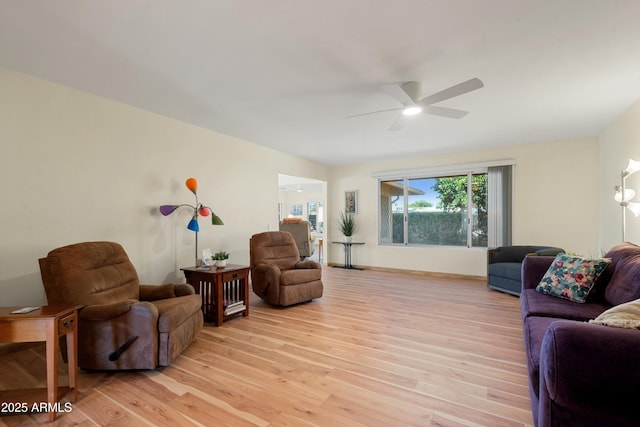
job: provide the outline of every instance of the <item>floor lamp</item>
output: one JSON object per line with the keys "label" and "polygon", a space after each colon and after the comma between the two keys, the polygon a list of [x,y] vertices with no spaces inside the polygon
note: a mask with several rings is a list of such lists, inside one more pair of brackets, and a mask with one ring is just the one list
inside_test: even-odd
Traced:
{"label": "floor lamp", "polygon": [[640,161],[636,161],[632,159],[629,159],[627,167],[621,171],[621,184],[615,187],[616,192],[614,198],[621,205],[622,219],[622,241],[626,242],[626,209],[629,209],[637,218],[640,214],[640,203],[632,202],[630,201],[635,197],[636,193],[635,190],[626,188],[626,179],[634,173],[640,171]]}
{"label": "floor lamp", "polygon": [[165,216],[168,216],[181,207],[187,207],[193,210],[192,218],[187,225],[187,229],[195,232],[195,266],[198,267],[198,234],[199,230],[198,217],[211,215],[212,225],[224,225],[222,219],[216,215],[210,207],[202,205],[198,200],[197,191],[198,184],[196,178],[188,178],[185,183],[186,187],[193,193],[196,199],[195,205],[184,204],[176,205],[163,205],[159,207],[160,212]]}

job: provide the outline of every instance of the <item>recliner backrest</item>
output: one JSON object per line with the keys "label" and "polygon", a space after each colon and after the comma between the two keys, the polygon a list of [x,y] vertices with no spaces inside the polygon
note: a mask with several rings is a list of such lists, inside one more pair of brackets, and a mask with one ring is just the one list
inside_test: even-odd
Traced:
{"label": "recliner backrest", "polygon": [[299,252],[302,257],[307,257],[312,255],[314,250],[311,233],[311,227],[309,222],[305,220],[293,221],[289,221],[285,220],[281,221],[279,227],[279,231],[285,231],[291,233],[298,248]]}
{"label": "recliner backrest", "polygon": [[86,242],[66,246],[52,250],[45,258],[39,259],[41,274],[47,297],[48,304],[80,304],[85,305],[106,304],[131,299],[139,299],[139,279],[135,269],[121,245],[114,242]]}
{"label": "recliner backrest", "polygon": [[252,268],[259,264],[275,264],[282,270],[288,270],[294,268],[296,263],[300,260],[299,252],[293,237],[290,232],[274,231],[255,234],[251,237],[250,244],[250,259]]}

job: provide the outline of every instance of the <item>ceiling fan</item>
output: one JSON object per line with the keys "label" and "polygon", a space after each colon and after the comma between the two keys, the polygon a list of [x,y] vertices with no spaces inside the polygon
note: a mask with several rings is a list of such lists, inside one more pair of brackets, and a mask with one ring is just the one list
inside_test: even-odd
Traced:
{"label": "ceiling fan", "polygon": [[412,81],[401,84],[389,84],[383,86],[383,90],[401,103],[403,107],[382,110],[348,116],[350,118],[374,114],[391,111],[403,111],[388,129],[394,131],[402,129],[404,117],[423,113],[432,114],[450,118],[459,119],[467,115],[467,111],[432,105],[434,104],[484,87],[483,82],[477,78],[473,78],[421,99],[417,99],[421,90],[421,83]]}

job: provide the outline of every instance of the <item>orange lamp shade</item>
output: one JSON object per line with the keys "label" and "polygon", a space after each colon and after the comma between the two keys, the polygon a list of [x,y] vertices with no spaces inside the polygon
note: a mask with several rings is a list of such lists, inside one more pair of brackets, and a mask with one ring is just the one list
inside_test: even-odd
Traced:
{"label": "orange lamp shade", "polygon": [[185,183],[186,187],[191,191],[194,193],[196,192],[198,186],[197,181],[195,178],[188,178]]}

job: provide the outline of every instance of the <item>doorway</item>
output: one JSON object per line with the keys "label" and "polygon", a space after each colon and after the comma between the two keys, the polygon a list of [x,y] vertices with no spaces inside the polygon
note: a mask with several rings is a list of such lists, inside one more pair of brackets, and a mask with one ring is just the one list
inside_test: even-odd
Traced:
{"label": "doorway", "polygon": [[281,221],[286,218],[299,218],[309,221],[311,228],[311,233],[314,238],[314,253],[309,259],[324,263],[326,258],[325,254],[326,248],[326,228],[325,223],[326,201],[327,186],[326,182],[312,178],[295,176],[283,174],[278,174],[279,195],[278,204],[278,220]]}

